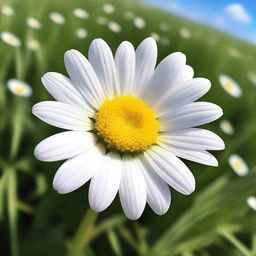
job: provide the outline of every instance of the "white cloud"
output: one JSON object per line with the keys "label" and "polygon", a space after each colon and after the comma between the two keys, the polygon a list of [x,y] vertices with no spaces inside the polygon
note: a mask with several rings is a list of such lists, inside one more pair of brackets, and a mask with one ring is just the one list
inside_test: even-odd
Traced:
{"label": "white cloud", "polygon": [[251,21],[251,17],[247,12],[244,7],[244,6],[238,3],[232,3],[234,4],[230,4],[225,7],[225,12],[229,17],[230,18],[236,21],[243,23],[249,23]]}

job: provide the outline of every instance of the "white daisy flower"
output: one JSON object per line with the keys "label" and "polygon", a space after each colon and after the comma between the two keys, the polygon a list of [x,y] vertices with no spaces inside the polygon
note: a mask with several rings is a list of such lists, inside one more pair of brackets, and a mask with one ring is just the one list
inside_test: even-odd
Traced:
{"label": "white daisy flower", "polygon": [[131,43],[126,41],[121,43],[113,57],[111,50],[107,43],[101,39],[97,39],[92,42],[89,49],[88,59],[78,51],[72,50],[67,51],[64,57],[65,65],[70,78],[54,72],[45,74],[42,79],[43,84],[56,101],[46,101],[35,104],[32,111],[37,117],[51,125],[68,130],[57,134],[45,139],[37,145],[34,152],[37,159],[44,161],[56,161],[68,159],[58,170],[53,181],[53,187],[60,193],[65,194],[77,189],[91,179],[89,191],[89,201],[91,208],[99,212],[107,208],[114,199],[118,191],[122,206],[127,217],[131,219],[136,219],[140,217],[147,202],[156,213],[162,215],[169,209],[171,197],[168,185],[186,195],[191,194],[195,188],[195,178],[188,168],[178,157],[214,167],[218,165],[216,158],[205,150],[220,150],[224,148],[223,140],[212,132],[199,128],[192,128],[217,120],[222,114],[222,109],[217,105],[206,102],[194,102],[210,90],[210,81],[203,78],[193,78],[193,69],[186,65],[186,58],[184,54],[177,52],[169,55],[155,68],[157,57],[157,47],[154,38],[146,38],[135,51]]}
{"label": "white daisy flower", "polygon": [[51,12],[49,15],[49,17],[54,23],[59,24],[61,25],[65,23],[66,20],[64,16],[57,12]]}
{"label": "white daisy flower", "polygon": [[27,43],[27,47],[32,50],[38,50],[40,47],[41,46],[39,41],[34,39],[29,39]]}
{"label": "white daisy flower", "polygon": [[122,30],[121,26],[116,22],[112,21],[108,23],[108,28],[113,32],[118,33],[122,31]]}
{"label": "white daisy flower", "polygon": [[242,53],[235,48],[231,48],[233,47],[229,48],[228,49],[227,51],[230,56],[236,59],[242,59],[243,56]]}
{"label": "white daisy flower", "polygon": [[32,17],[29,17],[26,21],[28,26],[35,29],[41,29],[42,27],[42,25],[40,21]]}
{"label": "white daisy flower", "polygon": [[2,5],[1,11],[4,15],[9,16],[13,16],[15,12],[13,8],[11,6],[5,5],[3,7]]}
{"label": "white daisy flower", "polygon": [[256,73],[252,72],[248,72],[247,76],[250,82],[252,82],[255,86],[256,84]]}
{"label": "white daisy flower", "polygon": [[1,38],[5,43],[14,47],[20,47],[21,43],[20,39],[17,36],[10,32],[5,31],[1,33]]}
{"label": "white daisy flower", "polygon": [[192,35],[190,30],[186,28],[181,28],[180,31],[180,36],[184,39],[190,39]]}
{"label": "white daisy flower", "polygon": [[108,19],[106,17],[100,16],[98,18],[97,16],[96,22],[100,25],[107,25],[108,21]]}
{"label": "white daisy flower", "polygon": [[128,11],[124,13],[124,17],[129,20],[135,19],[134,18],[135,16],[133,12]]}
{"label": "white daisy flower", "polygon": [[252,210],[256,211],[256,197],[255,196],[251,196],[247,198],[247,203],[251,209],[254,209]]}
{"label": "white daisy flower", "polygon": [[145,28],[146,24],[144,19],[140,17],[135,17],[134,22],[135,27],[136,27],[140,29],[141,29]]}
{"label": "white daisy flower", "polygon": [[232,96],[236,98],[238,98],[242,96],[242,91],[240,87],[237,82],[236,82],[230,77],[224,74],[221,74],[219,77],[219,81],[221,85],[226,92]]}
{"label": "white daisy flower", "polygon": [[231,125],[230,121],[226,120],[221,120],[220,125],[220,129],[225,133],[229,135],[233,135],[234,133],[234,128],[232,124]]}
{"label": "white daisy flower", "polygon": [[160,43],[165,46],[169,46],[170,45],[170,41],[169,38],[163,36],[163,37],[160,38]]}
{"label": "white daisy flower", "polygon": [[82,19],[86,19],[89,18],[89,13],[83,9],[79,8],[75,8],[73,11],[73,15],[77,17]]}
{"label": "white daisy flower", "polygon": [[245,176],[248,173],[249,169],[246,163],[239,155],[235,154],[234,154],[229,157],[228,161],[231,167],[237,175],[241,176]]}
{"label": "white daisy flower", "polygon": [[160,39],[160,35],[154,32],[153,32],[149,35],[157,41],[161,40]]}
{"label": "white daisy flower", "polygon": [[113,4],[107,3],[103,5],[102,8],[105,13],[110,14],[115,12],[115,6],[111,5]]}
{"label": "white daisy flower", "polygon": [[88,33],[86,29],[82,28],[78,28],[76,31],[76,34],[78,38],[83,39],[87,37]]}
{"label": "white daisy flower", "polygon": [[169,27],[167,23],[165,23],[163,22],[159,24],[159,26],[160,30],[165,32],[169,30]]}
{"label": "white daisy flower", "polygon": [[32,92],[32,90],[30,86],[26,83],[23,81],[22,81],[15,79],[11,79],[7,81],[7,86],[10,91],[14,94],[18,96],[24,97],[28,97],[31,96]]}

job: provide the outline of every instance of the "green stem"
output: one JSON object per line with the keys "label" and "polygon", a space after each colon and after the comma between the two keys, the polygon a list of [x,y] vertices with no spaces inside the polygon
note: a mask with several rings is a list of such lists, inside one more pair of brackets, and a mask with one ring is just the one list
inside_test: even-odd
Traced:
{"label": "green stem", "polygon": [[231,233],[228,233],[230,232],[224,230],[220,230],[219,233],[235,247],[244,255],[246,256],[250,256],[252,255],[249,249],[240,241]]}
{"label": "green stem", "polygon": [[80,256],[84,255],[84,250],[88,247],[90,242],[93,235],[94,225],[98,215],[97,212],[93,211],[94,210],[89,209],[84,216],[79,226],[78,227],[76,232],[72,240],[69,242],[68,247],[68,255],[71,256]]}
{"label": "green stem", "polygon": [[16,171],[12,169],[7,169],[6,172],[8,172],[7,196],[8,208],[9,223],[10,233],[11,251],[11,255],[13,256],[17,256],[19,255],[18,244],[18,236],[17,219],[17,215],[18,211],[17,210],[17,180]]}
{"label": "green stem", "polygon": [[253,232],[252,239],[252,254],[255,255],[256,255],[256,231],[254,234]]}

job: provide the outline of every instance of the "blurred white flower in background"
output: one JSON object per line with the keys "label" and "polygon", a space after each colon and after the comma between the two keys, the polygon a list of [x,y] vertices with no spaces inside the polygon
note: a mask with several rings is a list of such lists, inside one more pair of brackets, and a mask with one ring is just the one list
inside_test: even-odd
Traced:
{"label": "blurred white flower in background", "polygon": [[20,40],[17,36],[10,32],[6,31],[5,31],[1,33],[1,39],[7,44],[14,47],[19,47],[21,46],[21,42]]}
{"label": "blurred white flower in background", "polygon": [[159,24],[159,27],[161,31],[165,32],[169,30],[169,25],[166,23],[163,22]]}
{"label": "blurred white flower in background", "polygon": [[4,15],[9,16],[13,16],[15,12],[13,8],[12,7],[7,5],[3,5],[1,9],[1,11]]}
{"label": "blurred white flower in background", "polygon": [[49,14],[49,18],[55,23],[60,25],[64,24],[66,20],[64,16],[57,12],[52,12]]}
{"label": "blurred white flower in background", "polygon": [[79,8],[75,8],[73,11],[73,15],[77,17],[82,19],[86,19],[89,18],[89,14],[86,10]]}
{"label": "blurred white flower in background", "polygon": [[82,28],[78,28],[76,31],[76,34],[78,38],[83,39],[87,37],[88,33],[86,29]]}
{"label": "blurred white flower in background", "polygon": [[141,17],[135,17],[134,19],[134,23],[135,27],[140,28],[138,29],[142,29],[145,28],[146,24],[145,20]]}
{"label": "blurred white flower in background", "polygon": [[247,203],[249,207],[255,211],[256,211],[256,197],[255,196],[251,196],[247,198]]}
{"label": "blurred white flower in background", "polygon": [[113,4],[107,3],[103,5],[102,8],[105,13],[110,14],[115,12],[115,6],[111,5]]}
{"label": "blurred white flower in background", "polygon": [[96,18],[96,22],[100,25],[107,25],[108,21],[108,19],[106,17],[100,16]]}
{"label": "blurred white flower in background", "polygon": [[236,98],[238,98],[242,96],[242,92],[241,88],[236,81],[227,75],[223,74],[222,74],[220,75],[219,76],[219,81],[221,85],[226,92],[232,96]]}
{"label": "blurred white flower in background", "polygon": [[32,17],[28,17],[30,18],[27,18],[26,22],[29,27],[36,29],[41,29],[42,27],[42,25],[40,21]]}
{"label": "blurred white flower in background", "polygon": [[154,32],[153,32],[149,35],[156,40],[158,42],[160,39],[160,35]]}
{"label": "blurred white flower in background", "polygon": [[108,23],[108,28],[113,32],[117,33],[121,32],[122,28],[121,27],[117,22],[112,21]]}
{"label": "blurred white flower in background", "polygon": [[135,16],[133,12],[129,11],[128,11],[124,13],[124,18],[128,19],[129,20],[135,19],[134,18]]}
{"label": "blurred white flower in background", "polygon": [[29,39],[27,43],[27,47],[31,50],[38,50],[39,49],[41,45],[39,41],[35,39]]}
{"label": "blurred white flower in background", "polygon": [[7,86],[10,91],[14,94],[18,96],[24,97],[28,97],[31,96],[32,92],[31,86],[26,83],[26,82],[15,79],[11,79],[7,81]]}
{"label": "blurred white flower in background", "polygon": [[183,26],[180,30],[180,36],[184,39],[190,39],[192,35],[191,31],[188,29],[184,27]]}
{"label": "blurred white flower in background", "polygon": [[256,84],[256,73],[254,72],[248,72],[247,76],[250,82],[254,84],[255,86]]}
{"label": "blurred white flower in background", "polygon": [[229,164],[235,173],[240,176],[246,176],[244,175],[248,174],[249,169],[246,163],[240,156],[236,154],[232,154],[229,158],[228,160]]}
{"label": "blurred white flower in background", "polygon": [[221,120],[220,125],[220,129],[225,133],[229,135],[233,135],[234,133],[234,128],[232,124],[231,125],[230,121],[226,120]]}
{"label": "blurred white flower in background", "polygon": [[229,55],[234,58],[238,59],[242,59],[243,58],[243,54],[235,48],[231,47],[232,48],[228,48],[228,50],[227,50]]}
{"label": "blurred white flower in background", "polygon": [[167,46],[171,45],[170,44],[170,39],[164,36],[161,36],[160,41],[159,41],[162,45]]}

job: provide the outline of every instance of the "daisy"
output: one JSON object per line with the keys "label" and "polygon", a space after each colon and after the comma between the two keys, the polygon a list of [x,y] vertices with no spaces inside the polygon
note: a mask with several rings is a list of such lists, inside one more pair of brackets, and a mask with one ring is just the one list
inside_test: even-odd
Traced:
{"label": "daisy", "polygon": [[102,16],[98,17],[97,16],[96,22],[100,25],[107,25],[108,21],[109,20],[105,17]]}
{"label": "daisy", "polygon": [[229,157],[228,161],[231,167],[237,175],[241,176],[245,176],[248,172],[249,169],[246,163],[239,155],[235,154],[234,154]]}
{"label": "daisy", "polygon": [[190,39],[192,35],[191,34],[190,30],[189,30],[186,28],[181,28],[180,31],[180,36],[184,39]]}
{"label": "daisy", "polygon": [[15,79],[11,79],[7,81],[7,86],[10,91],[14,94],[18,96],[24,97],[28,97],[31,96],[32,92],[32,90],[30,86],[26,83],[23,81],[22,81]]}
{"label": "daisy", "polygon": [[87,37],[88,33],[86,29],[82,28],[78,28],[76,31],[76,34],[78,38],[83,39]]}
{"label": "daisy", "polygon": [[11,6],[5,5],[3,7],[2,5],[1,11],[4,15],[9,16],[13,16],[15,12],[13,8]]}
{"label": "daisy", "polygon": [[251,196],[247,198],[247,203],[251,209],[254,209],[252,210],[256,211],[256,197],[255,196]]}
{"label": "daisy", "polygon": [[83,9],[79,8],[75,8],[73,11],[73,15],[77,17],[82,19],[86,19],[89,18],[89,13]]}
{"label": "daisy", "polygon": [[35,29],[40,29],[42,28],[42,24],[36,19],[32,17],[29,17],[26,21],[28,26]]}
{"label": "daisy", "polygon": [[134,18],[135,16],[133,12],[128,11],[124,13],[124,17],[129,20],[135,19]]}
{"label": "daisy", "polygon": [[154,32],[153,32],[149,35],[157,41],[161,40],[160,39],[160,38],[159,34],[158,34]]}
{"label": "daisy", "polygon": [[64,59],[69,78],[55,72],[47,73],[43,76],[42,81],[46,89],[57,100],[40,102],[33,106],[33,114],[51,125],[68,130],[47,138],[37,145],[34,152],[37,159],[50,162],[68,159],[58,170],[53,181],[53,188],[62,194],[68,193],[80,187],[91,179],[89,191],[89,202],[92,209],[99,212],[107,208],[114,199],[118,191],[123,210],[129,219],[139,219],[147,203],[157,214],[162,215],[168,210],[171,200],[170,191],[168,185],[185,195],[191,194],[195,188],[195,178],[188,168],[178,157],[214,167],[218,165],[216,158],[205,150],[220,150],[224,148],[223,140],[212,132],[201,128],[192,128],[217,120],[222,114],[222,109],[217,105],[206,102],[194,102],[210,90],[210,81],[203,78],[193,78],[193,69],[186,65],[186,58],[184,54],[177,52],[169,55],[155,68],[157,57],[157,47],[154,38],[146,38],[135,51],[131,43],[125,41],[120,44],[114,57],[108,44],[101,39],[95,39],[90,45],[88,59],[76,50],[70,50],[65,53]]}
{"label": "daisy", "polygon": [[122,29],[120,25],[117,23],[113,21],[112,21],[108,23],[108,28],[113,32],[117,33],[121,32]]}
{"label": "daisy", "polygon": [[237,59],[242,59],[243,56],[241,52],[240,52],[235,48],[230,48],[227,50],[229,55],[234,58]]}
{"label": "daisy", "polygon": [[144,19],[140,17],[135,17],[134,22],[135,27],[136,27],[140,29],[141,29],[145,28],[146,24]]}
{"label": "daisy", "polygon": [[160,30],[165,32],[169,30],[169,28],[168,24],[167,24],[163,22],[159,24],[159,26]]}
{"label": "daisy", "polygon": [[39,41],[38,41],[34,39],[29,39],[27,43],[27,47],[31,50],[38,50],[40,47],[41,46]]}
{"label": "daisy", "polygon": [[110,14],[114,12],[115,12],[115,7],[111,4],[107,3],[103,5],[102,8],[105,13]]}
{"label": "daisy", "polygon": [[49,15],[49,17],[54,23],[59,24],[61,25],[65,23],[65,17],[59,13],[57,12],[51,12]]}
{"label": "daisy", "polygon": [[21,43],[20,39],[17,36],[10,32],[5,31],[1,33],[1,39],[7,44],[14,47],[20,47]]}
{"label": "daisy", "polygon": [[233,135],[234,133],[234,128],[232,124],[231,125],[230,121],[226,120],[221,120],[220,125],[220,129],[225,133],[229,135]]}
{"label": "daisy", "polygon": [[242,91],[239,85],[230,77],[224,74],[221,74],[219,77],[219,81],[224,90],[232,96],[236,98],[238,98],[242,96]]}

